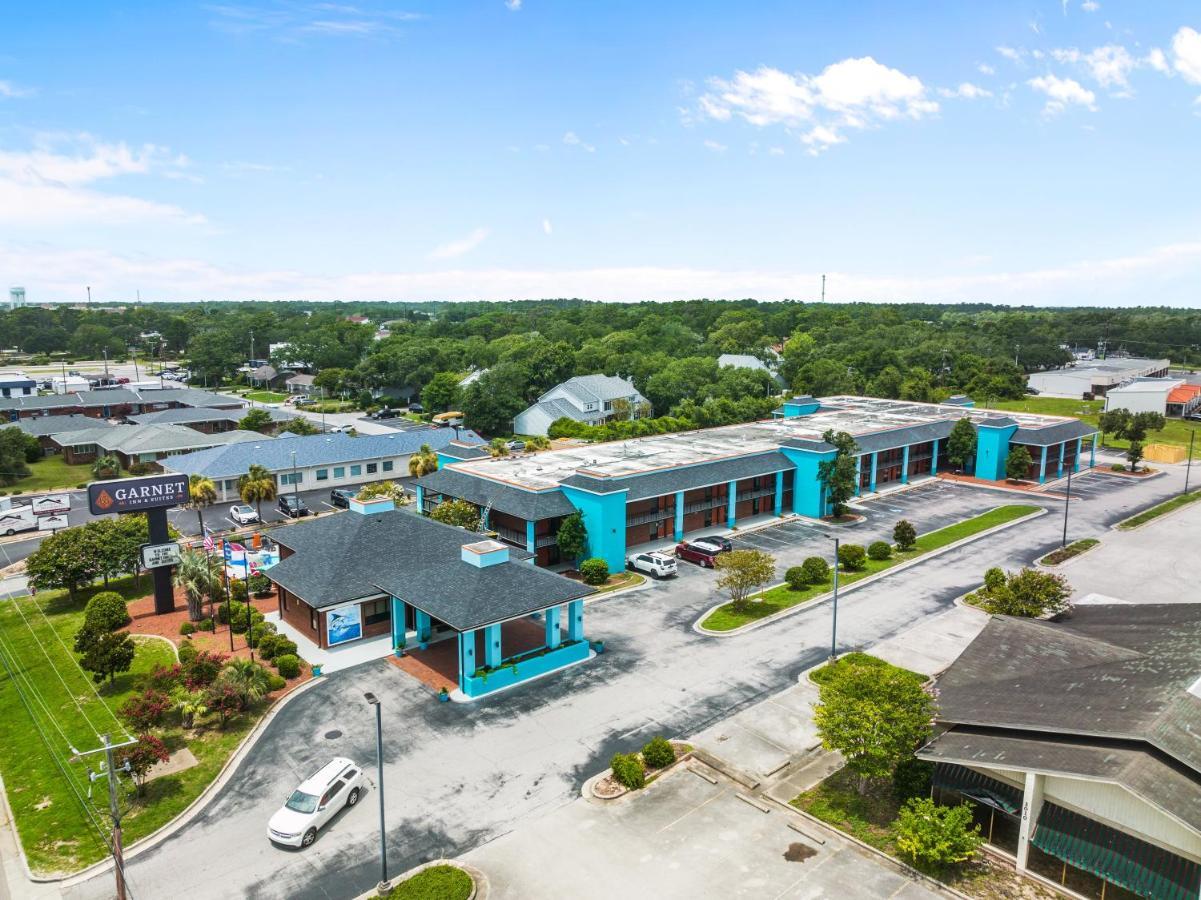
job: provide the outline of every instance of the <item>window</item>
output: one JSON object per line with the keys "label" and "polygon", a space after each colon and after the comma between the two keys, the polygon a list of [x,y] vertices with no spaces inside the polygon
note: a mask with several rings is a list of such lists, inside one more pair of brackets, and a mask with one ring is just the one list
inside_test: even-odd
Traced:
{"label": "window", "polygon": [[317,481],[328,480],[328,469],[317,469],[315,475]]}
{"label": "window", "polygon": [[355,477],[360,476],[362,472],[362,468],[361,465],[352,465],[350,468],[350,476]]}
{"label": "window", "polygon": [[366,466],[366,470],[367,474],[373,474],[377,472],[378,468],[378,464],[374,463],[368,463]]}
{"label": "window", "polygon": [[345,467],[335,467],[333,470],[333,478],[341,478],[345,477]]}
{"label": "window", "polygon": [[310,609],[310,627],[312,631],[317,632],[319,631],[319,621],[317,611],[314,609]]}
{"label": "window", "polygon": [[338,794],[345,785],[344,780],[338,780],[330,787],[323,799],[323,805],[328,805]]}
{"label": "window", "polygon": [[383,462],[382,466],[384,472],[389,472],[393,471],[394,465],[392,460],[388,460]]}
{"label": "window", "polygon": [[305,475],[301,472],[288,472],[280,474],[279,479],[281,485],[290,485],[302,483]]}
{"label": "window", "polygon": [[388,600],[386,598],[363,604],[364,625],[370,625],[390,620],[390,612]]}

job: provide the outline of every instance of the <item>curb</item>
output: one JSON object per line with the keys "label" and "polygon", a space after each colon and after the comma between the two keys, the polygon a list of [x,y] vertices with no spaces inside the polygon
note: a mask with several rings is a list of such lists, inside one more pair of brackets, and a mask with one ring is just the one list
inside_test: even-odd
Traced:
{"label": "curb", "polygon": [[[1139,525],[1122,528],[1123,524],[1163,504],[1171,501],[1175,497],[1170,497],[1130,516],[1125,519],[1110,526],[1111,531],[1127,533],[1137,531],[1170,517],[1192,507],[1195,503],[1201,503],[1201,498],[1181,505],[1176,508],[1158,515]],[[1190,495],[1201,491],[1189,491]]]}
{"label": "curb", "polygon": [[[487,900],[490,892],[490,883],[485,873],[476,867],[446,858],[439,858],[416,866],[392,878],[390,884],[394,887],[425,870],[437,866],[450,866],[464,871],[473,879],[473,889],[466,900]],[[356,896],[353,900],[374,900],[380,896],[376,888]]]}
{"label": "curb", "polygon": [[[1032,565],[1040,569],[1051,571],[1060,571],[1076,562],[1076,561],[1102,546],[1102,539],[1099,537],[1092,539],[1098,542],[1079,552],[1060,563],[1056,564],[1047,564],[1042,562],[1042,560],[1058,551],[1054,550],[1042,555],[1033,561]],[[1089,538],[1080,538],[1076,540],[1084,540]]]}
{"label": "curb", "polygon": [[[993,534],[1046,515],[1050,512],[1043,506],[1038,511],[992,527],[949,544],[840,588],[840,596],[899,572],[903,571],[958,548]],[[719,603],[704,611],[691,626],[692,630],[704,636],[720,638],[741,635],[829,601],[833,596],[833,590],[758,620],[728,631],[714,631],[704,628],[701,624],[707,617],[727,603]],[[782,582],[764,589],[768,590],[786,583]]]}

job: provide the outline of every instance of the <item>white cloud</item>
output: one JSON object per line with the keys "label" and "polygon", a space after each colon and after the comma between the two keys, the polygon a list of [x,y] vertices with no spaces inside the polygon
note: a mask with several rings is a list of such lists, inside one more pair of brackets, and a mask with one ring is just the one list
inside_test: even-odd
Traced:
{"label": "white cloud", "polygon": [[475,229],[465,237],[461,239],[445,243],[436,247],[427,255],[430,260],[442,260],[455,258],[465,255],[478,247],[490,235],[490,229],[481,227]]}
{"label": "white cloud", "polygon": [[1081,9],[1086,12],[1092,13],[1098,11],[1100,8],[1100,3],[1096,2],[1096,0],[1085,0],[1081,4]]}
{"label": "white cloud", "polygon": [[1184,79],[1194,84],[1201,84],[1201,33],[1187,26],[1179,29],[1174,36],[1172,42],[1173,66],[1175,70],[1181,74]]}
{"label": "white cloud", "polygon": [[545,234],[549,236],[553,233],[552,222],[547,218],[542,219],[542,228]]}
{"label": "white cloud", "polygon": [[993,66],[983,63],[977,64],[977,69],[980,74],[987,75],[991,75],[995,74],[995,69]]}
{"label": "white cloud", "polygon": [[573,131],[568,131],[563,135],[562,142],[569,146],[578,146],[590,153],[595,152],[595,146],[585,142]]}
{"label": "white cloud", "polygon": [[1162,74],[1170,75],[1171,71],[1166,56],[1161,48],[1153,48],[1143,60],[1149,67]]}
{"label": "white cloud", "polygon": [[999,46],[995,48],[997,53],[1003,57],[1013,62],[1018,63],[1022,62],[1023,51],[1007,46]]}
{"label": "white cloud", "polygon": [[204,8],[214,16],[210,24],[221,31],[240,36],[262,34],[284,42],[297,42],[309,37],[384,38],[402,34],[400,25],[425,18],[421,14],[395,10],[374,10],[348,4],[302,0],[290,0],[269,5],[255,6],[232,3],[210,5]]}
{"label": "white cloud", "polygon": [[777,125],[807,129],[802,140],[813,149],[844,141],[846,130],[869,128],[899,118],[918,119],[938,112],[938,104],[929,98],[926,88],[918,78],[881,64],[869,57],[842,60],[827,67],[819,75],[791,74],[764,65],[753,72],[737,71],[732,79],[713,78],[708,81],[709,90],[698,99],[699,116],[725,123],[736,117],[758,127]]}
{"label": "white cloud", "polygon": [[509,11],[516,12],[522,10],[522,0],[505,0],[505,6]]}
{"label": "white cloud", "polygon": [[1128,75],[1141,64],[1125,47],[1118,45],[1104,45],[1086,53],[1074,48],[1063,48],[1051,50],[1051,55],[1059,62],[1083,67],[1097,83],[1106,88],[1117,89],[1125,89],[1129,87]]}
{"label": "white cloud", "polygon": [[32,94],[32,90],[25,88],[19,86],[10,81],[4,80],[0,80],[0,99],[10,99],[26,97]]}
{"label": "white cloud", "polygon": [[1044,110],[1045,115],[1053,115],[1062,112],[1070,105],[1080,105],[1095,111],[1095,94],[1070,78],[1062,78],[1049,74],[1029,80],[1027,84],[1034,89],[1045,94],[1048,98]]}
{"label": "white cloud", "polygon": [[708,149],[717,153],[723,153],[728,149],[727,145],[722,144],[716,141],[707,138],[702,144]]}
{"label": "white cloud", "polygon": [[963,82],[957,88],[953,89],[942,88],[938,89],[939,95],[947,99],[956,98],[971,100],[992,97],[992,92],[986,89],[969,82]]}

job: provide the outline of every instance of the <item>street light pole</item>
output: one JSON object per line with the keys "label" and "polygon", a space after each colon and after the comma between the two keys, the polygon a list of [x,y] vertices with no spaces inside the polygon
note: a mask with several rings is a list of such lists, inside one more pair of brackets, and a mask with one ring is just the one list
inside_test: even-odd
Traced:
{"label": "street light pole", "polygon": [[1193,449],[1196,432],[1195,430],[1190,433],[1190,439],[1187,462],[1186,463],[1186,475],[1183,492],[1187,495],[1190,478],[1191,470],[1191,462],[1193,455]]}
{"label": "street light pole", "polygon": [[840,540],[837,536],[833,538],[834,544],[833,604],[832,631],[830,660],[834,661],[837,657],[837,628],[839,573],[839,554]]}
{"label": "street light pole", "polygon": [[382,749],[382,705],[376,695],[367,691],[364,695],[368,703],[375,707],[376,717],[377,771],[377,790],[379,795],[380,851],[381,877],[376,890],[381,896],[387,894],[391,888],[388,878],[386,843],[384,780]]}
{"label": "street light pole", "polygon": [[296,502],[296,508],[298,512],[300,508],[299,501],[298,482],[296,460],[296,452],[291,450],[292,470],[293,478],[294,498]]}
{"label": "street light pole", "polygon": [[1066,492],[1064,502],[1064,512],[1063,531],[1061,547],[1066,547],[1067,543],[1068,515],[1069,511],[1072,473],[1072,467],[1069,467],[1068,471]]}

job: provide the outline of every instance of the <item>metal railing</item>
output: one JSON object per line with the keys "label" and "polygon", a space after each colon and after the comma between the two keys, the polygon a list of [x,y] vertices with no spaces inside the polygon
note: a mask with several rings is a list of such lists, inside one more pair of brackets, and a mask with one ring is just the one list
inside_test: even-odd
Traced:
{"label": "metal railing", "polygon": [[557,536],[553,534],[549,534],[547,535],[543,535],[536,538],[535,547],[536,549],[540,549],[546,547],[557,545]]}
{"label": "metal railing", "polygon": [[737,502],[756,499],[768,496],[775,495],[775,490],[774,486],[769,488],[764,488],[743,492],[738,492],[737,497]]}
{"label": "metal railing", "polygon": [[689,514],[726,506],[728,503],[728,496],[721,496],[686,504],[684,510],[685,514]]}
{"label": "metal railing", "polygon": [[626,527],[632,527],[671,518],[675,515],[674,507],[670,507],[666,509],[658,509],[650,512],[628,517],[627,518]]}
{"label": "metal railing", "polygon": [[500,539],[517,545],[523,549],[526,545],[526,534],[519,530],[493,525],[493,527]]}

